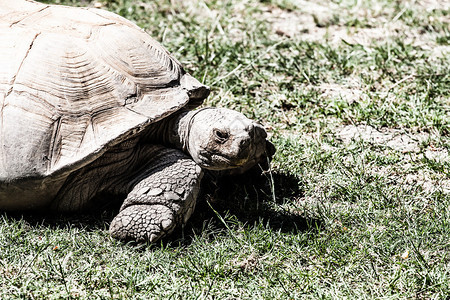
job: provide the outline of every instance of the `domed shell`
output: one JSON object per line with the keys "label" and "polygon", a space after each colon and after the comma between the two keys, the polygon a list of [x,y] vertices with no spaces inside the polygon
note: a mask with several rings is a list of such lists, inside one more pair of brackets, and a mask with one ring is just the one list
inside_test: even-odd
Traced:
{"label": "domed shell", "polygon": [[[93,161],[113,145],[140,131],[149,124],[159,120],[185,106],[189,101],[189,94],[199,88],[207,88],[185,73],[179,62],[175,59],[158,43],[136,25],[112,13],[97,9],[46,5],[30,1],[19,0],[11,1],[0,0],[0,181],[16,181],[22,178],[40,178],[75,170]],[[202,100],[208,95],[204,93],[198,100]]]}

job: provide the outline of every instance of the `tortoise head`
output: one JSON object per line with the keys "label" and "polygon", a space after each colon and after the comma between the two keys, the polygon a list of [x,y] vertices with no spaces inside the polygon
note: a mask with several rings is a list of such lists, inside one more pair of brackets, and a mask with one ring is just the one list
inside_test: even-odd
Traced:
{"label": "tortoise head", "polygon": [[267,162],[267,158],[271,158],[275,151],[274,147],[270,142],[266,140],[267,134],[265,130],[262,126],[246,117],[240,113],[229,109],[219,108],[205,108],[199,110],[190,112],[187,116],[189,120],[186,130],[187,132],[184,144],[186,149],[197,164],[206,169],[215,170],[224,170],[235,169],[239,173],[243,172],[257,164],[263,162]]}

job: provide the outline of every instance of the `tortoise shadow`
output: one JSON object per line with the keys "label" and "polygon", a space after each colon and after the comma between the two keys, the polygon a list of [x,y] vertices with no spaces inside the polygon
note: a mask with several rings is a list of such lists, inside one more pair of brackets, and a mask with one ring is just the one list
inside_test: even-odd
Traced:
{"label": "tortoise shadow", "polygon": [[110,208],[106,210],[96,210],[91,212],[69,213],[55,213],[39,211],[37,212],[1,212],[0,215],[7,219],[11,219],[15,221],[24,221],[29,226],[37,228],[40,227],[54,230],[59,229],[66,230],[64,229],[73,228],[80,229],[87,232],[97,231],[100,229],[105,228],[106,224],[109,224],[118,212],[118,208]]}
{"label": "tortoise shadow", "polygon": [[[261,224],[268,228],[285,233],[294,234],[305,231],[315,230],[323,224],[322,220],[304,216],[301,210],[295,211],[280,210],[281,205],[303,195],[302,180],[297,177],[288,174],[273,172],[274,173],[252,171],[241,175],[218,177],[211,173],[206,173],[203,182],[202,190],[195,211],[186,225],[182,228],[178,228],[170,235],[162,240],[163,246],[172,247],[189,246],[197,236],[208,236],[213,239],[217,236],[213,233],[227,230],[226,218],[230,217],[240,222],[245,228],[250,229]],[[44,212],[22,213],[3,212],[7,217],[16,220],[24,220],[29,226],[56,229],[78,228],[88,232],[107,228],[118,212],[123,199],[117,198],[105,205],[101,206],[91,211],[74,214],[52,214]],[[127,242],[127,244],[135,245],[140,243]]]}
{"label": "tortoise shadow", "polygon": [[305,216],[301,209],[287,210],[280,209],[281,205],[292,201],[304,195],[303,181],[298,177],[283,173],[254,172],[236,176],[217,178],[212,174],[207,173],[204,179],[201,196],[195,211],[186,226],[177,230],[163,241],[169,244],[180,245],[189,245],[197,235],[206,236],[202,232],[206,230],[214,231],[227,230],[226,220],[229,216],[231,222],[236,220],[243,224],[246,229],[250,229],[261,224],[275,231],[291,234],[296,234],[306,231],[316,230],[322,226],[323,220]]}

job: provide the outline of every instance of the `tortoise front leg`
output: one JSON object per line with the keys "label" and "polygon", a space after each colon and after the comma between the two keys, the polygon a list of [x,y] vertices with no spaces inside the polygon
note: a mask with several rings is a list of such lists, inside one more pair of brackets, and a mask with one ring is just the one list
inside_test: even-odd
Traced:
{"label": "tortoise front leg", "polygon": [[185,224],[193,212],[198,194],[201,180],[203,173],[201,169],[194,161],[179,150],[171,149],[160,149],[165,152],[164,156],[156,161],[143,172],[139,181],[134,186],[124,202],[119,213],[113,220],[110,226],[110,232],[112,236],[122,240],[148,241],[153,242],[171,233],[177,225]]}

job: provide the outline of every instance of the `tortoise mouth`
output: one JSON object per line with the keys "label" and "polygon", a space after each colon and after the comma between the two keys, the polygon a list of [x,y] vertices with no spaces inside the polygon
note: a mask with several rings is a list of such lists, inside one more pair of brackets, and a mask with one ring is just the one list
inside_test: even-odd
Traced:
{"label": "tortoise mouth", "polygon": [[214,170],[222,170],[229,169],[238,168],[245,164],[248,159],[237,159],[231,158],[225,154],[209,152],[210,151],[202,151],[197,155],[200,160],[199,164],[203,167],[207,169]]}

